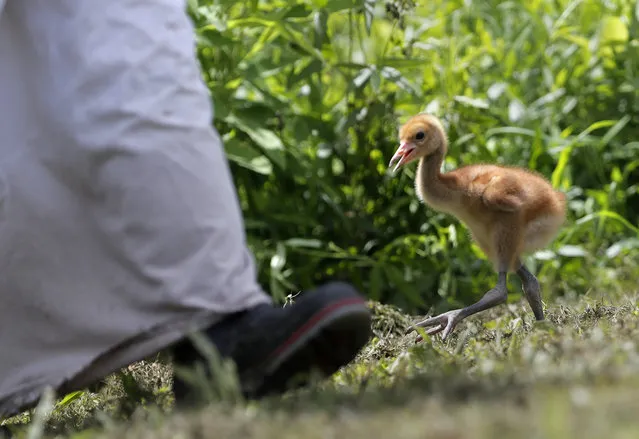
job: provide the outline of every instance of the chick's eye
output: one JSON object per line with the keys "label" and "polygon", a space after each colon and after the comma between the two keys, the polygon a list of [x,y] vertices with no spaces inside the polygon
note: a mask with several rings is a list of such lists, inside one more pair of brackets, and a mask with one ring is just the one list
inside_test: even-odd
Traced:
{"label": "chick's eye", "polygon": [[418,140],[423,140],[425,136],[424,132],[422,131],[418,132],[415,136],[415,139]]}

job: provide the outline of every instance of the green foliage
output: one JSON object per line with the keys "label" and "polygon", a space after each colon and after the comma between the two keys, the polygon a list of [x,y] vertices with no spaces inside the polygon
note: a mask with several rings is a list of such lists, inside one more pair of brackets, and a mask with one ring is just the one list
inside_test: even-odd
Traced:
{"label": "green foliage", "polygon": [[308,288],[328,278],[348,279],[374,299],[415,311],[433,305],[440,308],[472,300],[493,285],[495,273],[456,219],[430,210],[418,202],[413,185],[414,167],[392,177],[385,167],[397,145],[398,124],[416,112],[427,111],[442,117],[452,142],[445,169],[480,162],[490,162],[530,167],[546,176],[569,197],[569,221],[551,248],[532,256],[529,262],[545,287],[544,296],[586,292],[595,283],[603,288],[637,275],[639,239],[639,138],[639,9],[631,1],[455,0],[373,2],[368,0],[189,1],[189,8],[198,32],[198,53],[215,107],[214,124],[222,136],[244,211],[249,242],[256,256],[261,283],[282,303],[290,292]]}

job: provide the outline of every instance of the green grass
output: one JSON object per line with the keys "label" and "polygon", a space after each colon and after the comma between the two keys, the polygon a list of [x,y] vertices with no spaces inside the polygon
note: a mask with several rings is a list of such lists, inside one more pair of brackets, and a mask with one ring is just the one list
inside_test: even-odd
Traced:
{"label": "green grass", "polygon": [[[536,323],[525,302],[512,303],[468,320],[444,343],[436,336],[421,344],[414,344],[415,334],[403,335],[410,319],[394,308],[373,303],[375,336],[353,363],[328,380],[318,382],[309,389],[258,402],[232,404],[228,401],[214,401],[197,410],[180,412],[173,409],[170,388],[170,363],[161,359],[137,363],[125,370],[137,384],[129,383],[127,392],[116,374],[110,377],[97,393],[84,392],[71,402],[59,404],[45,425],[49,437],[81,438],[85,437],[110,438],[216,437],[269,438],[383,437],[504,438],[536,437],[543,438],[633,438],[639,435],[639,292],[622,295],[613,293],[562,300],[548,305],[546,322]],[[6,421],[22,438],[33,425],[25,414]]]}

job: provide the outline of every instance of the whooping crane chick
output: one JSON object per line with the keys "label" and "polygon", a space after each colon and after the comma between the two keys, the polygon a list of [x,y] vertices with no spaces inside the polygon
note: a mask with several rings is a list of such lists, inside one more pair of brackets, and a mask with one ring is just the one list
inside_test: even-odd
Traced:
{"label": "whooping crane chick", "polygon": [[468,165],[444,174],[440,171],[448,146],[448,139],[440,122],[436,117],[425,114],[418,114],[406,122],[399,130],[400,145],[391,160],[389,166],[396,162],[395,169],[419,159],[415,183],[417,192],[421,200],[436,210],[454,215],[468,227],[472,237],[493,264],[498,274],[497,284],[475,303],[465,308],[453,310],[416,323],[420,327],[433,327],[426,332],[430,335],[443,331],[442,338],[446,339],[460,321],[469,316],[501,304],[507,300],[507,274],[514,271],[522,281],[524,293],[537,321],[544,319],[539,281],[521,262],[521,255],[543,248],[552,241],[565,220],[565,195],[561,192],[554,190],[550,183],[541,176],[525,169],[487,164]]}

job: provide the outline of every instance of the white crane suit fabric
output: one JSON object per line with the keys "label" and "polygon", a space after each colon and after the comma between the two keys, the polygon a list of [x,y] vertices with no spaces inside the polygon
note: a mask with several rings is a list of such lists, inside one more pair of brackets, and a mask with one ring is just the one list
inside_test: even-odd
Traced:
{"label": "white crane suit fabric", "polygon": [[256,281],[254,262],[246,245],[241,213],[220,140],[212,126],[211,102],[196,59],[193,29],[183,1],[0,0],[0,417],[36,400],[46,386],[62,389],[79,388],[119,368],[156,352],[188,332],[215,323],[225,314],[270,301]]}

